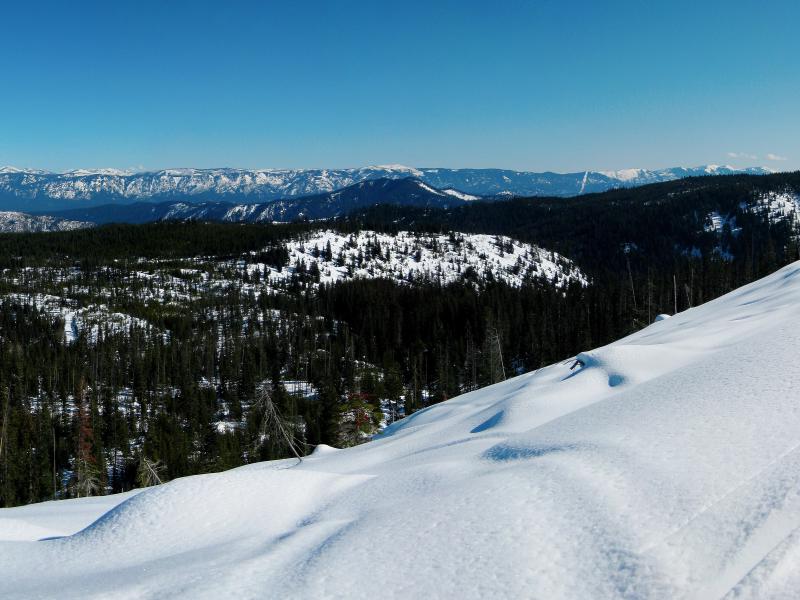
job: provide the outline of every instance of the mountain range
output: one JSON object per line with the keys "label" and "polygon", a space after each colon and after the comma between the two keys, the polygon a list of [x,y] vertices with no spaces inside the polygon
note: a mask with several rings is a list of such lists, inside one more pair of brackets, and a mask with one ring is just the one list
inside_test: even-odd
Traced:
{"label": "mountain range", "polygon": [[235,204],[251,204],[328,193],[365,181],[413,177],[432,187],[480,196],[571,196],[678,179],[683,177],[740,173],[765,174],[771,171],[762,167],[739,169],[730,166],[708,165],[692,168],[678,167],[658,170],[630,169],[615,171],[584,171],[572,173],[532,172],[497,169],[416,168],[399,165],[388,165],[348,169],[253,170],[228,168],[216,169],[170,169],[148,172],[133,172],[110,169],[78,170],[61,173],[11,167],[0,168],[0,210],[39,212],[113,204],[128,204],[136,202],[227,202]]}
{"label": "mountain range", "polygon": [[[619,188],[602,193],[571,198],[553,197],[513,198],[507,195],[481,196],[461,192],[452,188],[438,189],[415,177],[369,179],[335,191],[256,203],[237,204],[226,201],[186,201],[138,202],[43,211],[33,214],[16,211],[0,211],[0,232],[10,233],[25,232],[60,231],[113,223],[137,224],[162,221],[202,221],[226,223],[266,223],[321,220],[349,217],[385,227],[389,224],[373,222],[374,216],[410,228],[431,218],[464,219],[478,222],[448,223],[449,228],[467,227],[473,231],[484,231],[488,223],[501,222],[515,231],[524,223],[529,224],[556,221],[555,230],[559,230],[560,216],[578,209],[578,204],[596,215],[589,221],[621,218],[632,220],[631,210],[638,205],[667,202],[669,211],[688,211],[693,214],[702,208],[696,230],[723,232],[726,223],[733,234],[738,231],[737,218],[747,218],[747,214],[763,213],[770,223],[796,222],[800,204],[796,174],[774,174],[761,177],[724,176],[711,178],[687,178],[640,187]],[[543,235],[552,243],[556,242],[547,231],[540,231],[534,240]],[[680,209],[675,204],[676,195],[684,199]],[[443,227],[443,223],[427,223],[435,230]],[[573,239],[571,231],[562,231],[560,235]],[[390,206],[395,206],[382,216],[380,210]],[[720,200],[708,203],[709,193]],[[486,232],[503,233],[505,229],[496,231],[491,226]],[[520,210],[536,213],[522,217]],[[627,208],[618,207],[621,201]]]}
{"label": "mountain range", "polygon": [[343,216],[355,210],[379,204],[391,204],[421,207],[446,208],[483,198],[448,189],[444,190],[436,189],[418,179],[410,177],[402,179],[381,178],[363,181],[335,191],[258,203],[239,204],[223,201],[211,201],[189,202],[185,201],[143,202],[122,205],[113,204],[51,212],[58,218],[101,224],[114,222],[139,223],[168,220],[192,220],[257,223],[266,222],[288,222],[300,219],[318,220]]}

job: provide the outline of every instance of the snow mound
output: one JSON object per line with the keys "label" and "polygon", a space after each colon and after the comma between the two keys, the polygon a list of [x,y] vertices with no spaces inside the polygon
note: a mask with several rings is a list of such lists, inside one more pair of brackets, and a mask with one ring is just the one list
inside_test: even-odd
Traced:
{"label": "snow mound", "polygon": [[128,498],[138,494],[142,490],[109,496],[45,502],[32,505],[4,509],[0,509],[0,551],[2,542],[13,541],[33,541],[49,538],[55,538],[75,534]]}
{"label": "snow mound", "polygon": [[320,456],[325,454],[329,454],[337,451],[340,449],[324,444],[318,444],[314,449],[311,456]]}
{"label": "snow mound", "polygon": [[[708,304],[680,313],[605,347],[586,351],[571,359],[422,410],[394,424],[370,444],[337,451],[320,451],[302,461],[286,460],[178,480],[127,499],[84,530],[69,537],[38,542],[0,541],[0,597],[250,598],[487,597],[564,598],[795,597],[800,585],[800,364],[795,358],[800,338],[800,262]],[[15,535],[12,520],[56,528],[61,502],[0,511],[0,530]]]}

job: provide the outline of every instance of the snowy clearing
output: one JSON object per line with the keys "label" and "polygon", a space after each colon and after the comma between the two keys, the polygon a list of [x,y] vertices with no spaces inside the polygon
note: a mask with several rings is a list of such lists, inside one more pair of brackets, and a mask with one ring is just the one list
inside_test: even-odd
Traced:
{"label": "snowy clearing", "polygon": [[[269,279],[275,282],[289,279],[302,263],[306,269],[315,264],[320,274],[319,282],[328,284],[344,280],[386,278],[401,283],[428,281],[446,284],[472,277],[479,280],[496,279],[516,287],[538,279],[559,287],[574,282],[586,285],[589,281],[574,263],[560,254],[504,236],[452,232],[448,234],[425,234],[401,231],[394,235],[366,230],[350,235],[342,234],[329,230],[319,230],[305,237],[288,242],[289,262],[287,267],[280,271],[269,268]],[[250,269],[268,269],[265,265],[253,265]]]}
{"label": "snowy clearing", "polygon": [[783,221],[787,221],[793,224],[800,222],[800,197],[791,190],[781,192],[777,192],[773,191],[765,193],[758,197],[753,205],[747,208],[752,212],[758,214],[764,214],[772,224]]}
{"label": "snowy clearing", "polygon": [[[218,474],[189,477],[130,496],[42,504],[0,511],[0,561],[0,597],[119,598],[365,598],[378,596],[390,598],[715,598],[796,597],[800,580],[800,365],[795,358],[800,338],[800,262],[707,304],[660,321],[612,345],[579,354],[580,366],[569,360],[430,407],[392,425],[374,442],[344,450],[322,449],[298,465],[294,459],[253,465]],[[74,531],[82,518],[85,529],[67,538],[33,541]],[[116,502],[121,503],[92,524],[93,519]],[[80,516],[75,506],[92,505]]]}

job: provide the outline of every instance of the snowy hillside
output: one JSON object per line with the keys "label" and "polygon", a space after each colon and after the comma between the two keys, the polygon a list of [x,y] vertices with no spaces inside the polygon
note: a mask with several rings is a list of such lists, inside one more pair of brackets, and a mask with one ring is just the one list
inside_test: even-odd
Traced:
{"label": "snowy hillside", "polygon": [[786,190],[781,192],[773,191],[758,196],[755,201],[747,208],[752,212],[766,216],[771,223],[777,223],[783,221],[788,221],[791,225],[796,225],[800,224],[800,196],[792,190]]}
{"label": "snowy hillside", "polygon": [[[257,464],[214,475],[188,477],[126,497],[94,523],[90,521],[111,505],[85,500],[0,510],[0,536],[8,541],[0,543],[0,596],[4,598],[220,598],[423,598],[735,598],[796,597],[800,584],[800,367],[795,358],[800,338],[800,262],[707,304],[660,321],[614,344],[429,408],[400,421],[371,443],[343,450],[320,447],[300,464],[293,460]],[[75,507],[86,505],[82,520]]]}
{"label": "snowy hillside", "polygon": [[[800,195],[790,187],[782,190],[762,191],[753,193],[746,201],[740,202],[734,211],[723,213],[718,210],[708,213],[705,218],[704,228],[705,232],[714,232],[718,234],[727,232],[734,236],[738,236],[742,232],[737,220],[736,211],[745,215],[750,214],[757,215],[765,224],[772,225],[780,224],[789,226],[793,232],[794,236],[800,235]],[[730,260],[734,257],[721,247],[717,251]]]}
{"label": "snowy hillside", "polygon": [[[27,306],[31,306],[43,311],[51,317],[63,320],[64,342],[69,343],[75,341],[82,332],[86,332],[89,341],[94,343],[101,332],[106,334],[129,330],[133,326],[148,328],[148,322],[122,313],[110,311],[108,307],[104,305],[79,306],[78,302],[74,299],[43,294],[34,294],[12,293],[0,298],[6,298],[16,303]],[[74,275],[80,277],[80,273],[76,268]],[[13,280],[9,283],[19,283]]]}
{"label": "snowy hillside", "polygon": [[473,195],[540,195],[565,196],[604,191],[615,187],[640,185],[690,176],[738,173],[762,174],[770,172],[764,168],[737,169],[733,167],[712,165],[689,168],[679,167],[659,170],[633,169],[606,172],[584,171],[573,173],[542,173],[497,169],[416,168],[399,165],[385,165],[347,169],[264,169],[256,170],[225,168],[221,169],[174,169],[137,173],[108,169],[84,169],[62,173],[7,167],[0,169],[0,208],[11,210],[41,211],[144,201],[218,201],[250,203],[327,193],[364,181],[385,178],[395,179],[413,177],[439,189],[450,189],[467,196],[460,199],[467,200]]}
{"label": "snowy hillside", "polygon": [[79,229],[93,226],[93,223],[82,221],[66,219],[51,216],[41,215],[31,215],[19,212],[0,211],[0,233],[44,232],[49,231],[65,231]]}
{"label": "snowy hillside", "polygon": [[248,264],[247,269],[251,272],[259,271],[274,284],[292,278],[299,270],[318,273],[320,283],[333,283],[342,280],[360,278],[370,279],[383,278],[405,283],[429,281],[445,284],[462,280],[486,281],[492,278],[516,287],[526,281],[539,280],[558,286],[567,285],[570,281],[587,284],[587,279],[571,261],[558,254],[502,236],[457,233],[430,235],[402,231],[395,235],[366,231],[346,235],[327,230],[314,232],[310,236],[288,242],[289,258],[288,266],[280,271],[262,264]]}

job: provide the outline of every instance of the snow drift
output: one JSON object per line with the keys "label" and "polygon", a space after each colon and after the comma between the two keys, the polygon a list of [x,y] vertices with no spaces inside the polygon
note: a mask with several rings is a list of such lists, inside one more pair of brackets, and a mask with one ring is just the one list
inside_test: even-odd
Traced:
{"label": "snow drift", "polygon": [[57,524],[60,511],[80,503],[50,503],[0,511],[0,523],[14,521],[6,541],[0,543],[0,596],[4,598],[58,597],[319,598],[387,597],[642,598],[797,597],[800,585],[800,364],[795,358],[800,338],[800,263],[712,302],[661,321],[609,346],[578,355],[583,366],[571,370],[573,359],[437,405],[399,421],[374,442],[347,450],[324,449],[298,464],[291,460],[253,465],[224,473],[186,478],[130,496],[79,532],[57,539],[34,541],[79,528],[73,511],[66,510],[72,527]]}

